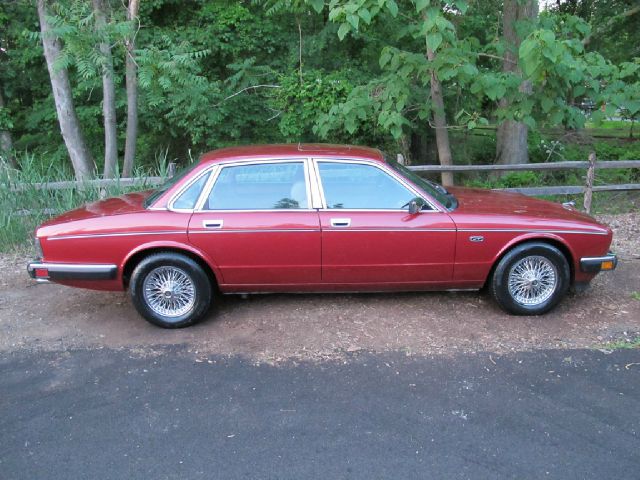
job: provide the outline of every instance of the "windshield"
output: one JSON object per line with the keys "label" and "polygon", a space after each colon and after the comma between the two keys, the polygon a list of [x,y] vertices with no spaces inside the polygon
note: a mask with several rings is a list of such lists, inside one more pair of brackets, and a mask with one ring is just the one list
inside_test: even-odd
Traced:
{"label": "windshield", "polygon": [[149,207],[151,205],[170,188],[190,173],[198,164],[197,162],[185,167],[172,177],[169,178],[160,186],[145,200],[144,204],[145,208]]}
{"label": "windshield", "polygon": [[388,165],[406,178],[410,180],[415,184],[433,197],[446,208],[450,211],[455,209],[458,204],[457,199],[441,185],[421,177],[415,173],[399,163],[394,161],[390,161],[388,156],[385,154],[385,159]]}

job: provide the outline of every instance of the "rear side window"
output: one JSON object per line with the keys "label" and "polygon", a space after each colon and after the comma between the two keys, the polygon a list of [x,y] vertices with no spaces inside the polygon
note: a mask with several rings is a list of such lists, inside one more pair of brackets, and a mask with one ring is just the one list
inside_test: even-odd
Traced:
{"label": "rear side window", "polygon": [[307,190],[305,178],[304,162],[287,162],[285,163],[271,163],[233,166],[223,167],[208,197],[207,210],[260,210],[283,209],[308,209]]}
{"label": "rear side window", "polygon": [[351,163],[323,162],[318,162],[319,171],[327,208],[334,209],[400,209],[407,205],[415,196],[412,192],[390,175],[378,168],[371,165]]}
{"label": "rear side window", "polygon": [[208,178],[209,178],[210,172],[201,176],[186,189],[173,203],[172,207],[176,209],[194,209],[197,201]]}

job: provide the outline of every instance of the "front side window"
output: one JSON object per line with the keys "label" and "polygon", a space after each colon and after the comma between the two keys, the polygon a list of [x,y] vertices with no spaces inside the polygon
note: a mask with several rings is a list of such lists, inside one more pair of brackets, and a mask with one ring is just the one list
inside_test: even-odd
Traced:
{"label": "front side window", "polygon": [[283,209],[308,209],[304,162],[287,162],[285,163],[271,163],[231,166],[222,168],[208,198],[206,208],[210,210],[260,210]]}
{"label": "front side window", "polygon": [[349,163],[325,162],[318,162],[318,167],[327,208],[334,209],[403,209],[416,195],[394,178],[382,170],[372,165]]}

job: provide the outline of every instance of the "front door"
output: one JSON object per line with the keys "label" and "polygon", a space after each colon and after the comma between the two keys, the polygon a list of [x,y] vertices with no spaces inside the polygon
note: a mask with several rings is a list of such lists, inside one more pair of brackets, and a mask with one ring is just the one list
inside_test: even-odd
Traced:
{"label": "front door", "polygon": [[318,212],[310,208],[309,180],[306,160],[288,160],[233,164],[222,166],[205,201],[203,208],[192,215],[189,226],[189,238],[191,243],[205,251],[218,266],[225,286],[254,290],[269,290],[271,286],[320,283],[321,277],[320,257],[321,253]]}
{"label": "front door", "polygon": [[335,161],[320,161],[316,163],[324,199],[323,206],[319,213],[322,232],[322,281],[334,284],[394,284],[398,286],[416,284],[445,284],[452,279],[455,248],[455,226],[449,215],[428,206],[419,213],[410,214],[406,206],[416,197],[416,193],[383,168],[363,162]]}

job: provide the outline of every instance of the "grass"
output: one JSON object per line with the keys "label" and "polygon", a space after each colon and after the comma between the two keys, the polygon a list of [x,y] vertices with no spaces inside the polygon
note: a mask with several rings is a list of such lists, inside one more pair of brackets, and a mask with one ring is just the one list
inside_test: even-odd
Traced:
{"label": "grass", "polygon": [[638,337],[606,343],[600,348],[607,350],[637,349],[640,348],[640,335]]}
{"label": "grass", "polygon": [[[145,188],[143,181],[138,187],[125,187],[118,185],[107,187],[86,186],[79,188],[52,190],[37,189],[32,184],[70,180],[74,180],[71,172],[62,168],[51,166],[46,166],[33,155],[26,153],[17,158],[21,169],[15,170],[0,165],[0,252],[7,252],[30,241],[37,226],[51,217],[93,201],[126,193]],[[149,176],[167,176],[167,160],[165,152],[156,159],[156,168],[151,171],[137,170],[134,176],[138,178]]]}

